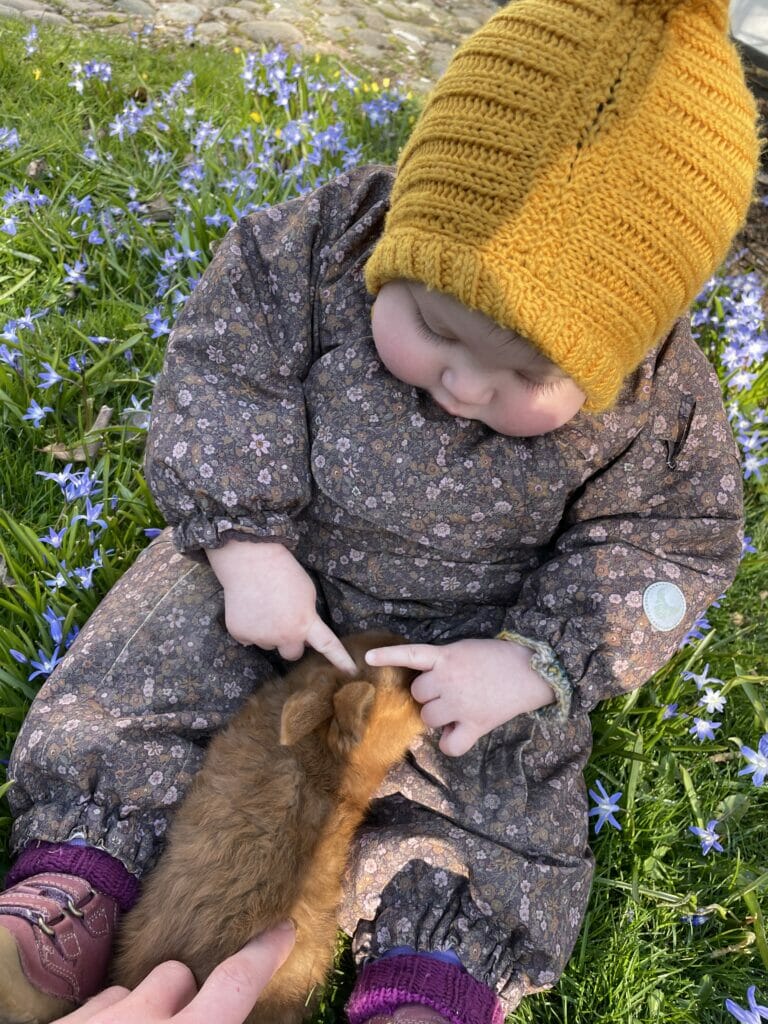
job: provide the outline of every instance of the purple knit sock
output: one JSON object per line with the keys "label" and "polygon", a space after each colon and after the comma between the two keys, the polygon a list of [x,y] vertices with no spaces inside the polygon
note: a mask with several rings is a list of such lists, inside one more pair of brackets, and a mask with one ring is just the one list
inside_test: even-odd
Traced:
{"label": "purple knit sock", "polygon": [[463,967],[416,953],[385,957],[371,962],[364,967],[346,1007],[350,1024],[363,1024],[376,1014],[393,1013],[396,1008],[409,1004],[419,1004],[435,1010],[453,1024],[503,1024],[504,1014],[499,999],[489,987],[474,979]]}
{"label": "purple knit sock", "polygon": [[97,891],[115,900],[122,911],[127,911],[137,902],[140,890],[140,882],[120,862],[107,853],[92,846],[66,843],[51,843],[36,840],[23,851],[5,878],[5,889],[33,875],[48,872],[59,872],[78,876],[85,879]]}

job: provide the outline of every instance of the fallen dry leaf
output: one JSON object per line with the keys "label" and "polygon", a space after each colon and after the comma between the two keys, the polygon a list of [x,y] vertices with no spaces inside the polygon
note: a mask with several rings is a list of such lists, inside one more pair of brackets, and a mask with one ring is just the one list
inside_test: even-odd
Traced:
{"label": "fallen dry leaf", "polygon": [[85,462],[94,457],[101,447],[103,438],[91,436],[96,432],[105,428],[109,425],[113,411],[111,407],[104,405],[100,409],[93,425],[84,439],[84,444],[71,448],[59,443],[48,445],[37,450],[51,454],[62,461]]}

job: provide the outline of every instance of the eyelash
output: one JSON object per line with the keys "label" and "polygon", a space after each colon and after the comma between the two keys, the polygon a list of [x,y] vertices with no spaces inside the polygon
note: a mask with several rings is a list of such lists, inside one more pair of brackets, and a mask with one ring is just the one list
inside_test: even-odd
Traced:
{"label": "eyelash", "polygon": [[[556,380],[546,383],[542,383],[533,381],[517,372],[518,377],[526,389],[540,393],[546,394],[551,392],[558,388],[561,382]],[[436,333],[430,329],[423,317],[419,313],[418,320],[418,331],[422,337],[436,344],[450,345],[452,343],[450,339]]]}
{"label": "eyelash", "polygon": [[418,330],[421,336],[437,344],[451,344],[450,339],[436,333],[430,329],[423,317],[419,313],[418,320]]}
{"label": "eyelash", "polygon": [[553,381],[546,383],[541,383],[533,381],[519,374],[518,375],[524,386],[529,390],[541,393],[549,393],[553,391],[559,386],[560,382],[558,381]]}

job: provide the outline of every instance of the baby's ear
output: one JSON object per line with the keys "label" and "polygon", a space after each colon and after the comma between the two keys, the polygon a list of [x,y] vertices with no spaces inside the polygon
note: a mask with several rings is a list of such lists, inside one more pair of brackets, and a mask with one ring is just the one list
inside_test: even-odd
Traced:
{"label": "baby's ear", "polygon": [[329,747],[340,755],[347,754],[362,738],[374,702],[375,688],[371,683],[364,681],[354,681],[346,684],[336,692],[333,699],[334,717],[329,727],[328,740]]}
{"label": "baby's ear", "polygon": [[280,732],[280,746],[290,746],[298,742],[331,717],[332,705],[329,692],[324,688],[320,690],[302,690],[293,694],[286,700],[282,710]]}

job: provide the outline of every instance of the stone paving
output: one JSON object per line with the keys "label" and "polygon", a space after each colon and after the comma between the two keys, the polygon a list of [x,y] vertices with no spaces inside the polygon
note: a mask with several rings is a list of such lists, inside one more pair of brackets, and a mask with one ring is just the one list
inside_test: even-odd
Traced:
{"label": "stone paving", "polygon": [[159,35],[177,35],[213,45],[258,48],[260,44],[300,45],[308,52],[334,53],[352,70],[368,72],[375,77],[390,76],[420,91],[427,91],[445,68],[457,44],[489,18],[498,8],[499,0],[395,0],[231,0],[223,7],[210,0],[19,0],[0,0],[0,16],[23,17],[31,22],[93,28],[109,32],[132,32],[151,24]]}

